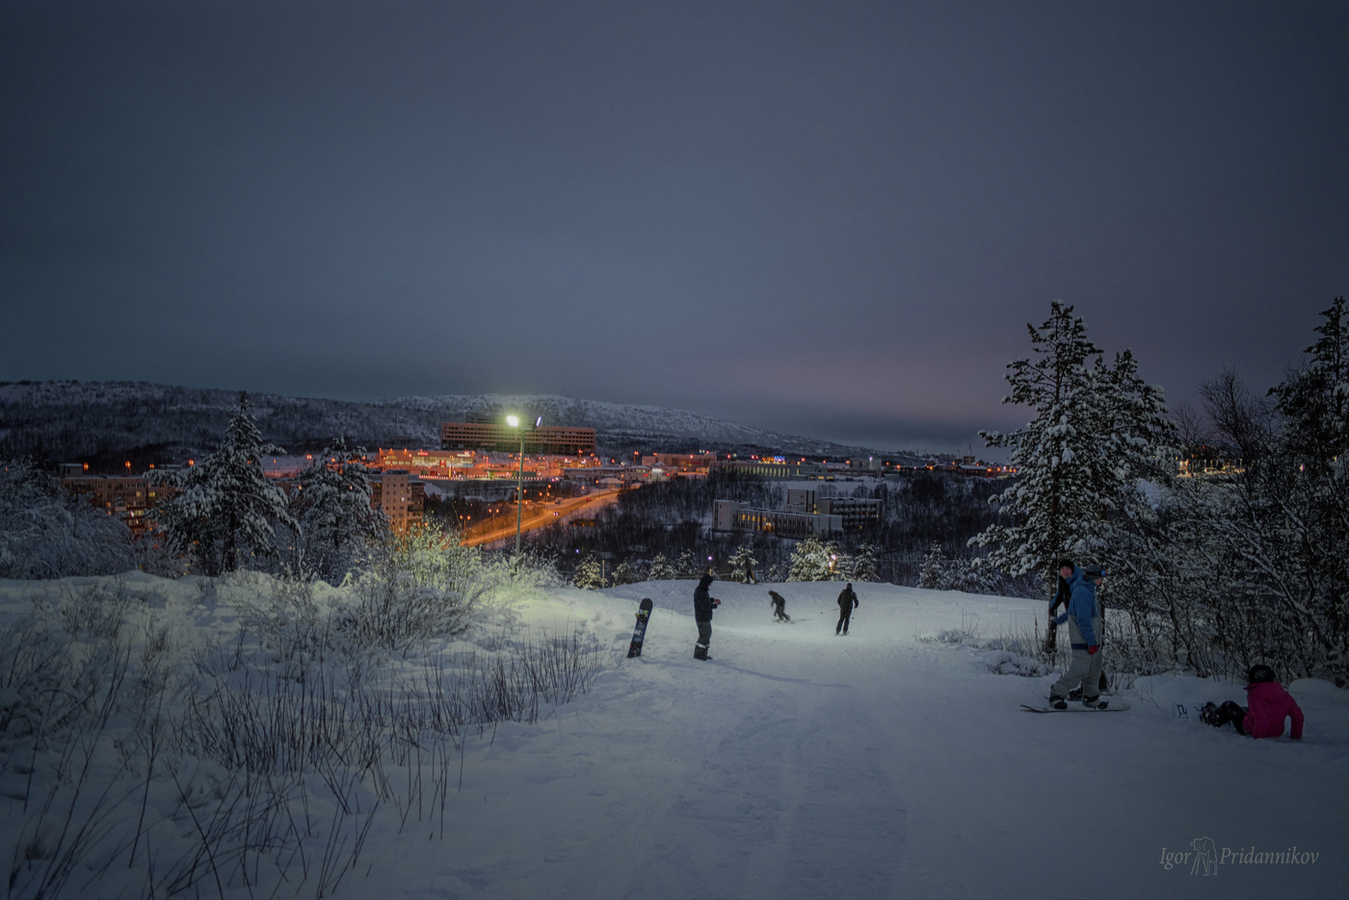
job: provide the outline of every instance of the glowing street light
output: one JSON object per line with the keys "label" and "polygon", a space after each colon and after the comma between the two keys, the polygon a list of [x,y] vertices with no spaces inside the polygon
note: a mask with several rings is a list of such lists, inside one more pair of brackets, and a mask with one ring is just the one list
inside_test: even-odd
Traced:
{"label": "glowing street light", "polygon": [[508,415],[506,419],[508,426],[519,430],[520,436],[520,452],[517,485],[517,512],[516,555],[520,554],[521,546],[522,503],[524,434],[524,430],[520,426],[520,418],[515,415]]}

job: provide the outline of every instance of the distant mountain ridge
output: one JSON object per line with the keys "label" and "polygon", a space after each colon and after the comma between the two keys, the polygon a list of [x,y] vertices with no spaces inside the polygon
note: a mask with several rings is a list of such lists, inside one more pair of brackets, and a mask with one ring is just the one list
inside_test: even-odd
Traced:
{"label": "distant mountain ridge", "polygon": [[[555,395],[463,395],[413,396],[366,402],[291,397],[266,393],[249,393],[263,437],[293,452],[312,452],[340,434],[351,446],[439,448],[441,422],[512,408],[544,419],[545,423],[595,428],[600,452],[611,457],[642,451],[690,452],[698,450],[771,452],[828,458],[865,454],[915,461],[914,454],[885,452],[759,429],[685,410],[587,400]],[[0,383],[0,445],[8,454],[37,453],[58,461],[87,461],[177,459],[207,453],[217,445],[240,392],[145,383],[52,381]]]}

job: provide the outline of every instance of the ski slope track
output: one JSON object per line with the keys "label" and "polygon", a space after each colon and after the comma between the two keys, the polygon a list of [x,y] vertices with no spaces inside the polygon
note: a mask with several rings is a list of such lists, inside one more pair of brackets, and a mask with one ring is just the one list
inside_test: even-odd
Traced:
{"label": "ski slope track", "polygon": [[[507,723],[468,739],[462,755],[462,788],[450,794],[443,837],[438,823],[401,825],[392,810],[382,810],[367,839],[359,870],[342,881],[336,896],[471,898],[1092,897],[1344,897],[1349,880],[1349,695],[1327,683],[1303,680],[1289,686],[1306,714],[1306,738],[1256,741],[1173,716],[1172,703],[1243,698],[1241,686],[1180,673],[1140,679],[1121,696],[1133,709],[1111,716],[1028,716],[1019,705],[1043,700],[1053,679],[994,675],[986,652],[930,639],[941,631],[961,628],[991,635],[1030,627],[1045,608],[1037,602],[860,583],[850,635],[835,637],[837,582],[754,586],[719,582],[710,662],[694,661],[693,582],[667,580],[591,592],[559,587],[519,600],[510,615],[522,628],[584,630],[609,648],[591,691],[566,705],[548,707],[537,725]],[[162,598],[149,613],[204,634],[226,634],[234,617],[226,603],[204,610],[194,586],[138,576],[137,586]],[[1193,841],[1233,851],[1316,853],[1315,863],[1219,864],[1210,876],[1195,870]],[[640,599],[655,600],[641,658],[625,659]],[[18,609],[39,583],[0,582],[0,611]],[[767,588],[783,593],[792,624],[774,622]],[[131,888],[110,881],[97,895],[118,895]],[[11,805],[0,825],[11,835],[17,815]],[[1163,853],[1191,855],[1166,869]]]}

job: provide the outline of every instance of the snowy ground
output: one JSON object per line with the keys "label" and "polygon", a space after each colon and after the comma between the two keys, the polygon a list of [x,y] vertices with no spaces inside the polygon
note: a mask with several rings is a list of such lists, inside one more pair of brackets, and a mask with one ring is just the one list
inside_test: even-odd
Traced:
{"label": "snowy ground", "polygon": [[[382,807],[372,821],[356,869],[339,884],[336,896],[463,897],[1345,896],[1349,867],[1349,695],[1322,682],[1302,681],[1290,687],[1308,717],[1305,740],[1254,741],[1173,717],[1172,703],[1243,698],[1241,687],[1180,675],[1140,680],[1124,698],[1133,708],[1121,713],[1034,715],[1018,706],[1044,698],[1053,679],[992,675],[988,652],[923,638],[960,628],[991,634],[1030,627],[1042,603],[859,584],[860,607],[847,638],[834,637],[838,583],[780,585],[793,624],[774,623],[766,587],[720,583],[710,663],[693,660],[692,582],[654,582],[595,592],[556,588],[519,604],[518,619],[537,629],[579,627],[603,640],[606,666],[587,695],[547,710],[538,724],[505,723],[465,740],[442,820]],[[141,614],[170,624],[182,635],[228,635],[235,615],[226,599],[203,606],[193,578],[174,583],[138,576],[133,586],[151,599]],[[315,882],[291,862],[286,883],[222,885],[228,895],[313,895]],[[24,820],[12,786],[1,793],[0,852],[8,857]],[[656,600],[642,659],[623,659],[638,599]],[[85,887],[86,876],[68,883],[88,896],[144,893],[136,884],[110,875]],[[0,613],[18,611],[40,584],[0,581]],[[1191,842],[1208,837],[1222,859],[1212,875],[1196,874]],[[1283,853],[1295,848],[1301,863],[1235,864],[1231,852]],[[1164,853],[1191,853],[1168,870]],[[201,881],[200,893],[217,894],[215,882]]]}

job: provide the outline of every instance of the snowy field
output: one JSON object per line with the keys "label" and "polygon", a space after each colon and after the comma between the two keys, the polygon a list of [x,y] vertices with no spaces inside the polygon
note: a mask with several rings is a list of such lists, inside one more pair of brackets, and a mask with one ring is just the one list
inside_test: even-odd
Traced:
{"label": "snowy field", "polygon": [[[1173,716],[1172,704],[1243,698],[1242,687],[1181,674],[1139,680],[1120,698],[1133,706],[1125,712],[1035,715],[1019,708],[1043,700],[1053,679],[993,674],[1007,654],[933,638],[958,630],[988,637],[1030,629],[1043,603],[863,584],[849,637],[834,637],[838,583],[778,584],[793,624],[774,623],[766,587],[720,583],[710,663],[693,660],[692,581],[643,583],[594,593],[562,588],[525,593],[485,615],[462,639],[385,659],[370,684],[429,684],[447,658],[485,660],[523,634],[543,643],[571,633],[599,667],[585,694],[540,708],[538,721],[422,730],[414,754],[385,760],[356,781],[331,767],[265,792],[207,758],[164,750],[149,769],[136,745],[136,718],[120,708],[110,715],[86,766],[67,767],[98,790],[51,789],[55,763],[43,755],[37,734],[58,729],[23,706],[15,686],[0,687],[0,853],[9,881],[0,894],[33,895],[58,863],[69,869],[52,895],[69,896],[199,895],[385,897],[923,897],[1347,896],[1349,875],[1349,695],[1323,682],[1299,681],[1289,688],[1307,715],[1305,739],[1257,742]],[[163,657],[158,670],[200,680],[198,696],[222,684],[220,649],[237,640],[241,608],[271,590],[267,579],[165,581],[133,573],[121,582],[134,661]],[[61,582],[0,582],[0,620],[13,635],[42,599],[41,615],[59,618],[92,585],[111,596],[114,579],[71,579]],[[211,831],[231,818],[271,822],[266,853],[230,855],[240,838]],[[655,600],[643,658],[624,659],[638,601]],[[1191,844],[1210,838],[1219,863],[1206,875]],[[284,803],[284,814],[249,819],[247,811],[262,803]],[[1239,862],[1254,853],[1294,853],[1299,861]],[[94,659],[97,649],[77,640],[63,652]],[[12,679],[18,647],[9,646],[0,677]],[[88,821],[81,852],[61,861]]]}

